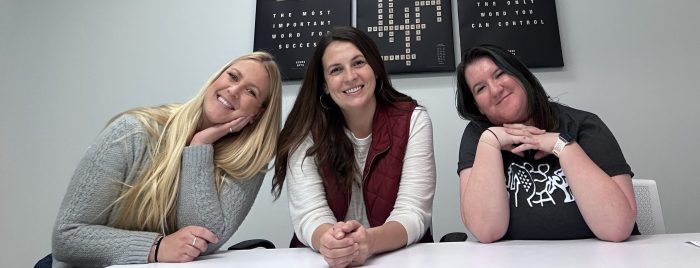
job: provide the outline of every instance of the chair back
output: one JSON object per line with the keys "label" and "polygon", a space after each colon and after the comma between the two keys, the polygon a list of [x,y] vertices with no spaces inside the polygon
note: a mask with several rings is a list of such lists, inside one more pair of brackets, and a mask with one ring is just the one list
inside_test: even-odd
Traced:
{"label": "chair back", "polygon": [[657,186],[655,180],[641,179],[632,179],[633,186],[637,205],[637,218],[636,220],[640,233],[644,235],[657,234],[665,234],[666,232],[659,196]]}

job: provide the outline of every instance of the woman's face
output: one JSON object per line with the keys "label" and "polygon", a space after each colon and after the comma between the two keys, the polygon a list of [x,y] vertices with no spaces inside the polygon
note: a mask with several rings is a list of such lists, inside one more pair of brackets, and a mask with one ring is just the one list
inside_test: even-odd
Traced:
{"label": "woman's face", "polygon": [[376,104],[374,93],[376,85],[376,78],[373,70],[368,63],[364,56],[354,44],[344,41],[333,41],[327,47],[322,58],[322,64],[325,82],[325,93],[330,95],[334,102],[344,111],[349,111],[359,109],[365,110]]}
{"label": "woman's face", "polygon": [[474,98],[479,111],[483,114],[495,125],[501,125],[505,123],[525,123],[528,119],[528,110],[527,97],[522,83],[515,77],[505,72],[500,68],[488,57],[484,57],[475,60],[465,68],[465,76],[470,90]]}
{"label": "woman's face", "polygon": [[207,89],[205,93],[203,107],[203,121],[200,127],[202,129],[218,124],[226,123],[238,118],[245,116],[254,116],[251,123],[266,109],[261,105],[268,99],[270,94],[268,73],[262,63],[254,60],[241,60],[234,63],[219,76]]}

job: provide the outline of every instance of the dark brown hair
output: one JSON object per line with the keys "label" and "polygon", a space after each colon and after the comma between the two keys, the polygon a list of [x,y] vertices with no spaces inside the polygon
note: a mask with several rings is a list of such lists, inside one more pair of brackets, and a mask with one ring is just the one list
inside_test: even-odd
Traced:
{"label": "dark brown hair", "polygon": [[464,119],[476,122],[483,127],[487,127],[493,124],[479,110],[468,84],[465,72],[467,66],[477,60],[483,58],[489,58],[502,70],[506,73],[512,75],[522,83],[527,97],[528,119],[532,119],[535,127],[549,131],[555,131],[559,122],[549,97],[538,80],[527,67],[512,54],[499,47],[492,45],[480,45],[468,49],[463,55],[462,61],[457,68],[457,83],[456,98],[457,110],[460,116]]}

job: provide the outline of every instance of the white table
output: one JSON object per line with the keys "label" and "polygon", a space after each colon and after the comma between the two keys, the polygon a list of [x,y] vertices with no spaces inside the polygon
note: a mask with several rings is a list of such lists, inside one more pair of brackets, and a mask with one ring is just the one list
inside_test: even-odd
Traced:
{"label": "white table", "polygon": [[[700,241],[700,233],[688,233],[642,236],[634,236],[628,241],[620,243],[605,242],[593,239],[553,241],[520,240],[498,242],[490,244],[484,244],[469,241],[465,242],[418,244],[393,252],[373,257],[368,260],[366,267],[505,267],[649,267],[700,267],[700,248],[684,242],[691,240]],[[292,249],[284,248],[275,250],[259,249],[236,251],[227,251],[200,258],[193,262],[181,264],[169,264],[163,263],[121,266],[111,266],[128,268],[143,267],[198,267],[202,268],[227,267],[328,267],[320,254],[307,249]]]}

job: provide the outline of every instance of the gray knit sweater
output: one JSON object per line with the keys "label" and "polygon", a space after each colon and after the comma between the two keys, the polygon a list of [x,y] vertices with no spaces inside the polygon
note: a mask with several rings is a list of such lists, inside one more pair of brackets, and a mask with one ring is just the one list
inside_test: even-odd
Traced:
{"label": "gray knit sweater", "polygon": [[[153,232],[133,231],[114,228],[106,225],[111,217],[115,217],[115,211],[110,206],[126,185],[133,185],[138,178],[139,171],[146,168],[150,161],[147,149],[148,135],[143,125],[136,118],[128,116],[121,116],[104,129],[87,151],[77,168],[70,183],[58,214],[53,233],[52,241],[53,267],[101,267],[118,264],[146,263],[152,245],[158,234]],[[229,179],[223,184],[220,195],[216,190],[213,160],[213,145],[199,145],[186,147],[183,152],[182,159],[180,188],[177,206],[177,229],[191,225],[202,226],[212,231],[219,239],[219,244],[210,244],[206,254],[216,250],[232,236],[248,213],[257,195],[264,177],[263,172],[244,182]]]}

